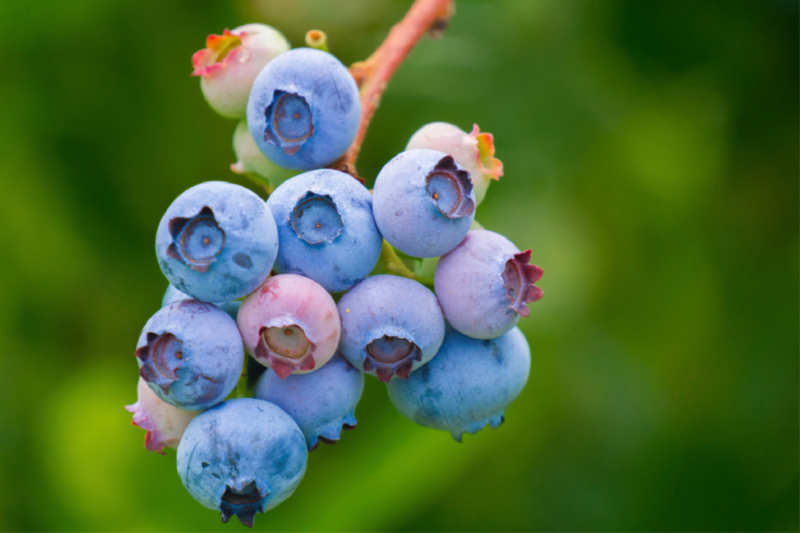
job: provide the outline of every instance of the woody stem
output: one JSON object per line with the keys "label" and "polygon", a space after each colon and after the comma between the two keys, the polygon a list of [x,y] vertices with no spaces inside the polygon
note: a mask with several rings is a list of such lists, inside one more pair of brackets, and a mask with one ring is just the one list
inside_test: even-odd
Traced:
{"label": "woody stem", "polygon": [[369,125],[391,78],[397,69],[426,32],[435,32],[443,30],[453,12],[453,0],[416,0],[402,20],[391,29],[388,36],[369,58],[364,61],[354,63],[349,69],[360,87],[361,109],[360,123],[354,141],[348,150],[332,167],[357,177],[355,165]]}

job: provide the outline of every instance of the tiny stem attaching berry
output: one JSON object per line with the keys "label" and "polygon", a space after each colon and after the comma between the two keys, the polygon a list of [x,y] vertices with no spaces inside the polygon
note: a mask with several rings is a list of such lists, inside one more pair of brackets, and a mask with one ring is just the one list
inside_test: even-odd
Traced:
{"label": "tiny stem attaching berry", "polygon": [[411,279],[415,279],[416,275],[403,263],[393,246],[384,240],[380,256],[384,264],[384,270],[395,275]]}
{"label": "tiny stem attaching berry", "polygon": [[326,52],[329,52],[329,49],[327,45],[327,37],[324,31],[318,30],[310,30],[305,37],[305,41],[306,45],[312,48]]}

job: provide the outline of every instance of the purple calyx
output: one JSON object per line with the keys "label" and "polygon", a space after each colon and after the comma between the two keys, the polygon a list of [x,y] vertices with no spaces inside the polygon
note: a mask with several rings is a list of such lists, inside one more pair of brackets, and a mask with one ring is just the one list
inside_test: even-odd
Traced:
{"label": "purple calyx", "polygon": [[475,210],[475,202],[469,196],[474,188],[469,173],[457,167],[453,157],[448,155],[440,160],[433,169],[426,177],[426,190],[440,212],[448,218],[453,219],[461,218],[472,215]]}
{"label": "purple calyx", "polygon": [[238,490],[228,485],[223,495],[219,506],[222,522],[227,523],[233,515],[237,516],[241,523],[248,527],[252,527],[254,523],[255,514],[260,512],[263,513],[263,506],[264,502],[270,491],[262,494],[255,481],[252,481],[241,490]]}
{"label": "purple calyx", "polygon": [[225,242],[225,232],[218,224],[210,207],[204,206],[198,214],[193,217],[176,217],[169,220],[168,228],[173,240],[167,249],[167,255],[185,264],[196,271],[206,272],[224,248]]}
{"label": "purple calyx", "polygon": [[412,369],[413,361],[420,361],[422,357],[422,351],[417,344],[401,337],[385,335],[371,341],[366,347],[366,353],[363,363],[363,371],[375,371],[376,375],[381,382],[388,383],[394,374],[403,379],[407,379]]}
{"label": "purple calyx", "polygon": [[315,369],[315,361],[312,353],[316,346],[308,339],[301,327],[293,324],[279,327],[262,327],[259,333],[259,339],[255,349],[255,355],[257,359],[265,361],[280,379],[284,379],[293,372],[297,370],[307,371]]}
{"label": "purple calyx", "polygon": [[147,344],[137,349],[135,355],[143,362],[140,371],[140,376],[149,383],[153,383],[159,386],[166,396],[169,392],[170,385],[177,380],[177,370],[181,365],[183,357],[182,348],[183,342],[168,332],[162,334],[147,333]]}
{"label": "purple calyx", "polygon": [[509,307],[524,317],[528,317],[530,312],[527,304],[539,300],[544,294],[541,288],[534,285],[543,275],[543,270],[537,266],[528,264],[531,257],[531,249],[517,254],[507,261],[502,276],[503,282],[506,288],[506,293],[510,301]]}

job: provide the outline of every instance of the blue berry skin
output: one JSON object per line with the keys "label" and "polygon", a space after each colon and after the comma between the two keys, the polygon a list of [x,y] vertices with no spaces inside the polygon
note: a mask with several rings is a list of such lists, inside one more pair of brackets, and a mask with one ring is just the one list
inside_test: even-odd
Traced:
{"label": "blue berry skin", "polygon": [[528,304],[536,301],[543,296],[543,291],[533,284],[543,275],[542,269],[535,265],[529,265],[531,251],[520,252],[516,246],[500,234],[485,230],[474,230],[469,232],[460,245],[439,259],[434,276],[434,287],[445,317],[455,329],[468,336],[480,339],[490,339],[504,334],[517,324],[520,318],[529,316]]}
{"label": "blue berry skin", "polygon": [[291,178],[279,186],[270,196],[267,203],[275,219],[279,234],[280,246],[274,269],[280,273],[293,273],[309,277],[330,292],[340,292],[350,288],[369,274],[379,259],[383,241],[372,216],[372,196],[366,188],[348,174],[330,169],[319,169]]}
{"label": "blue berry skin", "polygon": [[448,325],[444,341],[436,357],[406,380],[392,380],[387,387],[390,399],[399,412],[411,420],[423,426],[450,432],[459,443],[463,433],[474,434],[489,424],[494,430],[503,422],[505,409],[520,393],[528,380],[531,360],[528,343],[518,327],[501,336],[490,340],[477,340],[461,334]]}
{"label": "blue berry skin", "polygon": [[439,151],[424,149],[416,149],[403,152],[392,159],[383,167],[376,179],[373,192],[373,214],[379,230],[386,240],[395,247],[410,256],[424,258],[441,256],[457,246],[469,230],[475,215],[475,199],[472,182],[468,174],[451,156]]}
{"label": "blue berry skin", "polygon": [[[177,301],[191,299],[192,297],[176,289],[173,285],[169,284],[163,296],[162,300],[161,307],[165,307]],[[238,310],[241,305],[241,301],[231,301],[229,302],[219,303],[215,305],[226,312],[235,320],[237,319]]]}
{"label": "blue berry skin", "polygon": [[206,409],[224,400],[235,388],[241,373],[244,360],[244,346],[235,321],[224,311],[214,305],[196,300],[179,300],[159,310],[146,324],[137,343],[136,357],[140,367],[140,375],[160,398],[173,406],[188,410],[199,410]]}
{"label": "blue berry skin", "polygon": [[354,367],[377,377],[383,382],[388,382],[395,376],[404,379],[435,356],[444,336],[444,319],[436,298],[431,291],[416,281],[391,275],[379,275],[365,279],[343,295],[338,304],[342,327],[339,348],[342,354]]}
{"label": "blue berry skin", "polygon": [[298,48],[282,54],[268,63],[256,78],[249,97],[247,109],[247,121],[253,138],[266,157],[280,167],[297,170],[309,170],[326,166],[338,159],[349,147],[355,138],[361,114],[361,106],[358,88],[353,77],[342,63],[329,53],[307,48]]}
{"label": "blue berry skin", "polygon": [[281,380],[271,369],[264,372],[255,386],[254,398],[268,401],[278,406],[293,418],[303,432],[310,452],[316,449],[320,441],[327,444],[333,444],[340,439],[342,429],[352,429],[356,427],[355,408],[363,392],[364,382],[364,374],[356,369],[338,353],[332,359],[319,369],[307,374],[293,374]]}
{"label": "blue berry skin", "polygon": [[177,454],[177,469],[183,485],[192,496],[207,508],[219,510],[223,524],[236,514],[242,524],[252,528],[256,513],[263,513],[273,508],[291,496],[305,474],[308,454],[303,434],[291,417],[275,405],[261,400],[245,398],[227,400],[195,417],[187,428],[179,444]]}
{"label": "blue berry skin", "polygon": [[193,187],[181,194],[167,210],[158,227],[156,239],[156,252],[162,272],[178,290],[199,300],[210,302],[226,302],[235,300],[253,291],[267,278],[277,256],[278,236],[273,218],[265,202],[250,190],[240,186],[223,182],[206,182]]}

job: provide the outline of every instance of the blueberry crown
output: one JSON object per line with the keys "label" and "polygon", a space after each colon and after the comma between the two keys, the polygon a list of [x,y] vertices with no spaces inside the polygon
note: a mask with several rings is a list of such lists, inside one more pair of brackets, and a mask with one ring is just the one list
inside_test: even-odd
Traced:
{"label": "blueberry crown", "polygon": [[452,156],[448,155],[440,160],[426,177],[426,189],[440,212],[448,218],[457,219],[472,215],[475,210],[475,201],[469,197],[473,190],[473,186],[469,172],[459,168]]}

